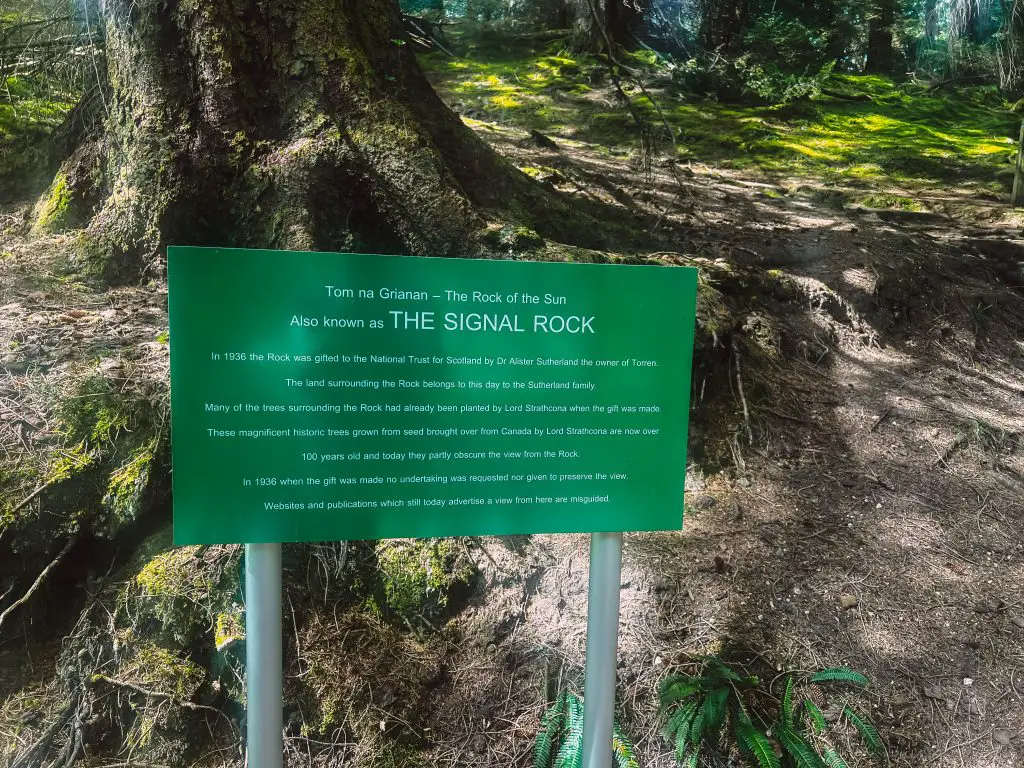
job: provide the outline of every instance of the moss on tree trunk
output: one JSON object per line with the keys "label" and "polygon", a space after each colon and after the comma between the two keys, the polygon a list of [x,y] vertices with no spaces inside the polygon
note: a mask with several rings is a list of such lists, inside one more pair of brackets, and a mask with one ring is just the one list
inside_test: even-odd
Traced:
{"label": "moss on tree trunk", "polygon": [[[159,265],[159,254],[167,243],[308,249],[341,249],[469,256],[485,250],[486,211],[498,211],[535,227],[557,210],[525,176],[499,158],[442,103],[424,77],[407,42],[395,0],[274,0],[173,1],[165,3],[112,0],[104,5],[109,79],[101,198],[80,241],[81,256],[110,279],[132,279]],[[78,189],[75,199],[96,199]]]}

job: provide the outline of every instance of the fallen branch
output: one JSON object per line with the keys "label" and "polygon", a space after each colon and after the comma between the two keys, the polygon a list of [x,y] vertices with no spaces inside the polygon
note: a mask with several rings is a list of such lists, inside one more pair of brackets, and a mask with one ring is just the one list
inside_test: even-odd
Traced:
{"label": "fallen branch", "polygon": [[826,88],[819,89],[821,94],[835,99],[854,102],[868,102],[872,100],[869,94],[848,94]]}
{"label": "fallen branch", "polygon": [[38,753],[42,752],[42,758],[46,755],[55,737],[68,723],[72,718],[75,706],[69,705],[53,722],[42,735],[39,740],[18,759],[11,764],[10,768],[26,768],[30,763],[42,764],[42,760],[36,763],[35,759]]}
{"label": "fallen branch", "polygon": [[196,711],[210,711],[226,719],[231,722],[227,715],[222,711],[213,707],[192,702],[164,692],[144,688],[135,684],[97,673],[92,676],[92,683],[103,682],[119,687],[150,698],[163,698],[179,706]]}
{"label": "fallen branch", "polygon": [[2,629],[3,623],[14,610],[28,601],[39,588],[48,575],[54,568],[66,555],[70,550],[75,541],[75,537],[70,537],[63,548],[53,560],[43,570],[32,585],[24,595],[13,603],[0,614],[0,629]]}
{"label": "fallen branch", "polygon": [[103,682],[138,693],[151,698],[166,698],[188,710],[209,710],[220,715],[224,714],[219,710],[212,708],[179,698],[172,693],[166,693],[130,683],[126,680],[122,680],[104,675],[97,674],[92,676],[92,682],[96,683]]}
{"label": "fallen branch", "polygon": [[755,408],[778,418],[802,424],[811,424],[810,420],[796,416],[791,415],[774,410],[768,407],[759,405]]}
{"label": "fallen branch", "polygon": [[49,484],[42,484],[34,490],[24,499],[12,508],[9,514],[12,515],[19,511],[29,503],[48,487]]}
{"label": "fallen branch", "polygon": [[890,404],[875,421],[869,430],[869,432],[874,432],[881,423],[885,420],[887,416],[891,413],[895,406]]}

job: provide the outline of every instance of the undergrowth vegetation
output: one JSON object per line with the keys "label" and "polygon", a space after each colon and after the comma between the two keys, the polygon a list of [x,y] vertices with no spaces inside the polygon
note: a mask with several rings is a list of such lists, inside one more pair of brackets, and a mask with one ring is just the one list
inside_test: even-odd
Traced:
{"label": "undergrowth vegetation", "polygon": [[[533,768],[583,768],[583,732],[584,702],[572,692],[563,689],[542,717],[540,730],[535,740]],[[640,768],[633,752],[632,742],[616,720],[613,725],[612,745],[613,761],[616,768]]]}
{"label": "undergrowth vegetation", "polygon": [[11,194],[23,189],[26,181],[37,179],[47,162],[48,155],[44,142],[64,120],[80,95],[74,91],[54,88],[49,82],[22,76],[0,77],[0,200],[5,200]]}
{"label": "undergrowth vegetation", "polygon": [[[1000,196],[1010,189],[1018,119],[993,85],[938,89],[912,80],[901,83],[880,75],[836,74],[828,67],[798,76],[733,59],[730,73],[712,72],[698,60],[667,66],[649,55],[631,57],[629,66],[643,70],[647,93],[624,81],[624,88],[635,109],[654,126],[670,125],[674,133],[678,160],[759,172],[769,178],[805,177],[828,183],[867,187],[888,184],[907,188],[946,187],[952,182]],[[572,54],[557,43],[545,49],[523,47],[471,48],[464,59],[436,52],[422,57],[423,64],[446,100],[467,119],[496,123],[597,144],[612,153],[628,151],[636,142],[636,126],[610,81],[607,66],[594,57]],[[673,149],[667,136],[662,138],[662,151]],[[736,79],[736,87],[722,87],[724,79]]]}
{"label": "undergrowth vegetation", "polygon": [[785,674],[781,698],[775,699],[757,676],[740,672],[716,656],[705,657],[696,673],[674,675],[663,680],[659,692],[659,700],[664,720],[663,735],[673,745],[677,759],[684,767],[694,768],[704,760],[731,760],[738,757],[751,768],[844,768],[847,764],[842,755],[851,730],[859,734],[871,756],[882,754],[882,744],[876,730],[851,702],[850,690],[861,690],[868,685],[867,677],[844,667],[822,670],[804,678]]}

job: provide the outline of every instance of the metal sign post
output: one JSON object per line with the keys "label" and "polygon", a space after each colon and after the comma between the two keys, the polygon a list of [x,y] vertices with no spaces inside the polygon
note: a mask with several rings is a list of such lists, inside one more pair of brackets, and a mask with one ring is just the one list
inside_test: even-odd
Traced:
{"label": "metal sign post", "polygon": [[612,745],[615,699],[622,548],[623,534],[619,532],[591,533],[587,634],[584,695],[585,699],[583,741],[583,768],[610,768],[612,761]]}
{"label": "metal sign post", "polygon": [[282,638],[281,545],[277,543],[245,544],[246,653],[247,705],[246,726],[247,768],[281,768],[283,761],[283,743]]}

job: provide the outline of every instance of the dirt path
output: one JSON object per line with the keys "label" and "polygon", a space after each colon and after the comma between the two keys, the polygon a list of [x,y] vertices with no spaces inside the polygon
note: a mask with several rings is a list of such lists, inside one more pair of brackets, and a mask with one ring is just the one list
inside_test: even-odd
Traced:
{"label": "dirt path", "polygon": [[[620,717],[636,741],[642,766],[674,765],[655,718],[657,681],[669,670],[699,654],[723,652],[765,670],[809,670],[843,663],[870,676],[872,713],[894,766],[1014,766],[1024,759],[1024,311],[1016,222],[1002,210],[980,225],[956,218],[971,202],[955,199],[944,214],[848,210],[812,187],[774,185],[709,168],[656,164],[649,182],[630,165],[630,157],[560,138],[558,151],[537,149],[521,131],[479,124],[476,130],[519,165],[540,169],[539,180],[570,196],[587,197],[634,212],[677,244],[655,258],[698,263],[721,297],[722,330],[695,370],[694,453],[710,471],[691,467],[684,532],[627,535],[621,600]],[[587,539],[576,535],[472,541],[470,551],[487,584],[441,634],[426,634],[421,641],[443,656],[444,674],[431,679],[427,707],[402,728],[427,749],[432,764],[447,766],[526,766],[545,698],[560,685],[581,686],[586,610]],[[6,213],[0,263],[0,403],[21,414],[32,407],[32,383],[88,361],[114,376],[142,378],[158,389],[166,374],[164,287],[158,282],[144,289],[96,292],[63,271],[72,236],[29,240],[23,208]],[[308,744],[301,764],[340,764],[352,745]],[[5,441],[19,436],[16,420],[0,415]]]}
{"label": "dirt path", "polygon": [[[766,184],[708,170],[658,168],[652,183],[639,182],[628,162],[563,139],[557,152],[536,149],[513,130],[492,126],[478,130],[521,166],[541,167],[557,189],[633,207],[679,237],[675,258],[699,258],[731,301],[742,346],[723,350],[726,369],[695,381],[697,451],[725,467],[707,478],[691,470],[684,532],[627,535],[621,601],[620,716],[636,739],[642,766],[674,766],[670,748],[658,733],[654,690],[665,671],[698,655],[723,651],[762,668],[807,671],[844,664],[869,675],[872,712],[893,766],[1014,766],[1024,760],[1024,294],[1023,250],[1009,240],[1021,236],[1004,208],[987,224],[968,224],[950,215],[841,209],[811,196],[765,196]],[[485,542],[488,591],[457,620],[466,638],[450,663],[460,672],[439,690],[432,732],[450,734],[434,755],[440,765],[529,765],[529,749],[546,692],[557,682],[580,686],[585,636],[587,551],[585,537],[534,537],[519,555],[497,540]],[[735,295],[765,271],[780,287],[769,295]],[[741,370],[750,416],[746,423],[735,380]],[[961,213],[972,201],[956,198],[948,210]]]}

